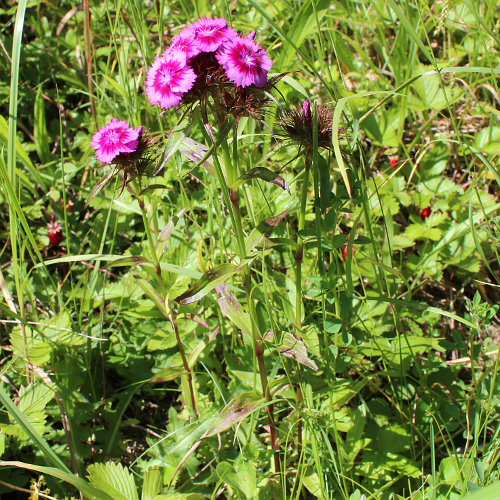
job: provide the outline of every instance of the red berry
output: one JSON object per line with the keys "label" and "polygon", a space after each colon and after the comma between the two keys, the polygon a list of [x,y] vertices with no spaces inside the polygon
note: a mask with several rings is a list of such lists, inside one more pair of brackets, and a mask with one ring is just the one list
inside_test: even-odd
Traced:
{"label": "red berry", "polygon": [[389,163],[390,167],[394,168],[395,167],[398,165],[398,157],[395,155],[391,155],[389,159]]}
{"label": "red berry", "polygon": [[54,221],[47,224],[48,232],[48,236],[51,246],[58,247],[62,241],[63,237],[62,228],[60,224],[56,221]]}
{"label": "red berry", "polygon": [[429,207],[422,209],[421,214],[421,218],[424,220],[430,216],[431,214],[431,208],[429,205]]}

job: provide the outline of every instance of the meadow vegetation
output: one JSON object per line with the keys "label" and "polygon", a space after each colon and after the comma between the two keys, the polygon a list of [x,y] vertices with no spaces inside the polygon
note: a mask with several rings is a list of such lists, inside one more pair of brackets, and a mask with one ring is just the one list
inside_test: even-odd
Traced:
{"label": "meadow vegetation", "polygon": [[[369,0],[121,1],[20,0],[0,7],[0,346],[0,498],[95,498],[100,500],[291,499],[500,499],[499,301],[500,297],[500,92],[500,11],[495,0]],[[180,30],[204,17],[223,19],[246,40],[215,53],[210,43],[186,61],[176,53],[159,62],[176,69],[179,80],[161,97],[150,69]],[[113,155],[101,148],[103,127],[111,123],[127,139]],[[247,50],[260,69],[242,74],[231,51]]]}

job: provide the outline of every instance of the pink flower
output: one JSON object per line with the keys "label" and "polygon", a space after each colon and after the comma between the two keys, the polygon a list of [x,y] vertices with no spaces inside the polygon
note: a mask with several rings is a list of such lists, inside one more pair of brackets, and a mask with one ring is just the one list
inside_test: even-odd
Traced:
{"label": "pink flower", "polygon": [[246,38],[234,37],[227,42],[216,56],[218,61],[223,67],[228,78],[238,86],[245,87],[254,84],[259,87],[263,85],[267,82],[267,73],[270,69],[272,65],[272,61],[268,58],[267,53],[257,44],[252,39]]}
{"label": "pink flower", "polygon": [[186,57],[187,60],[199,54],[201,50],[198,45],[197,41],[195,37],[195,31],[192,25],[190,25],[182,30],[176,35],[173,38],[169,48],[165,51],[163,55],[176,51],[182,52]]}
{"label": "pink flower", "polygon": [[104,163],[110,163],[115,157],[121,153],[132,153],[137,149],[139,136],[142,130],[142,126],[137,129],[129,127],[125,121],[120,121],[114,118],[109,123],[94,134],[92,138],[91,145],[95,150],[97,159]]}
{"label": "pink flower", "polygon": [[196,75],[193,70],[186,64],[186,57],[181,51],[166,52],[163,56],[157,58],[153,63],[148,72],[145,90],[151,104],[158,104],[163,108],[168,109],[180,103],[183,94],[191,89],[196,79]]}
{"label": "pink flower", "polygon": [[223,43],[232,38],[238,36],[234,29],[227,27],[227,21],[222,18],[212,18],[206,17],[199,20],[190,26],[193,31],[197,46],[203,52],[212,52],[218,49]]}

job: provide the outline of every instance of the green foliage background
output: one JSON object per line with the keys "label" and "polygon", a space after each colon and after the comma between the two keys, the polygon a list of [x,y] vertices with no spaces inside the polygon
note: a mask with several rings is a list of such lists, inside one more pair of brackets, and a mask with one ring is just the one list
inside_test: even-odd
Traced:
{"label": "green foliage background", "polygon": [[[291,498],[399,499],[498,498],[499,421],[498,372],[499,228],[499,11],[495,1],[456,0],[403,2],[396,0],[193,2],[156,0],[152,1],[53,2],[36,0],[2,7],[0,70],[0,233],[1,342],[0,495],[46,488],[61,498],[78,494],[102,499]],[[245,251],[251,262],[251,291],[247,295],[235,234],[210,158],[203,166],[188,159],[193,150],[184,137],[210,145],[197,121],[176,108],[163,113],[148,104],[143,88],[148,66],[182,26],[204,16],[225,17],[238,32],[257,31],[255,38],[274,60],[272,74],[284,73],[265,116],[267,127],[246,118],[239,123],[237,148],[240,173],[262,166],[282,176],[291,193],[252,175],[240,187]],[[160,184],[171,189],[147,189],[141,204],[116,176],[90,200],[92,191],[106,172],[97,162],[89,145],[91,135],[113,117],[147,128],[158,139],[161,168],[155,177],[140,179],[140,190]],[[314,151],[304,228],[297,233],[301,190],[307,177],[297,146],[279,136],[280,109],[291,110],[306,98],[333,109],[333,141],[330,150]],[[196,282],[204,298],[189,305],[174,305],[175,321],[191,369],[199,420],[191,409],[188,381],[166,306]],[[265,338],[264,356],[271,401],[262,391],[251,322]],[[282,474],[276,474],[266,409],[273,403]],[[46,225],[53,217],[61,223],[64,239],[59,248],[50,247]],[[228,288],[215,291],[213,277],[198,282],[206,270],[215,267]],[[304,245],[300,293],[297,298],[296,248]],[[152,235],[166,293],[162,296],[148,234]],[[264,236],[262,222],[287,211],[283,221]],[[433,210],[427,219],[420,216],[426,206]]]}

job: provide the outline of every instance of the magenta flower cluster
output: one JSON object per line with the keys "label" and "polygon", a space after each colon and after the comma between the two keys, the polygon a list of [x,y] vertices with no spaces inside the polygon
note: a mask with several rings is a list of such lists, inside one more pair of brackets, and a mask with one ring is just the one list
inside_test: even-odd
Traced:
{"label": "magenta flower cluster", "polygon": [[[181,30],[173,39],[167,50],[153,62],[148,72],[145,84],[145,92],[151,104],[167,109],[176,106],[192,88],[195,96],[203,95],[206,88],[220,85],[225,86],[225,90],[220,87],[220,95],[227,108],[234,109],[237,102],[235,97],[231,99],[227,91],[227,86],[236,86],[242,94],[244,88],[252,86],[261,87],[267,83],[267,74],[273,64],[267,54],[254,40],[255,31],[243,39],[233,28],[228,27],[226,19],[205,17]],[[107,163],[115,162],[123,166],[142,157],[147,150],[148,140],[141,127],[134,129],[125,122],[113,118],[109,123],[94,134],[91,143],[100,162]],[[250,109],[257,108],[259,103],[250,99],[245,102],[245,96],[240,96]]]}
{"label": "magenta flower cluster", "polygon": [[154,61],[148,72],[145,91],[151,103],[167,109],[177,105],[181,102],[183,95],[192,88],[198,76],[190,65],[190,61],[197,56],[204,53],[215,53],[216,60],[224,70],[227,79],[239,87],[247,87],[253,84],[259,88],[267,82],[267,73],[271,69],[272,63],[267,54],[253,39],[254,33],[245,38],[240,37],[235,30],[227,26],[227,21],[222,18],[203,18],[181,30],[172,40],[172,43],[164,53]]}

